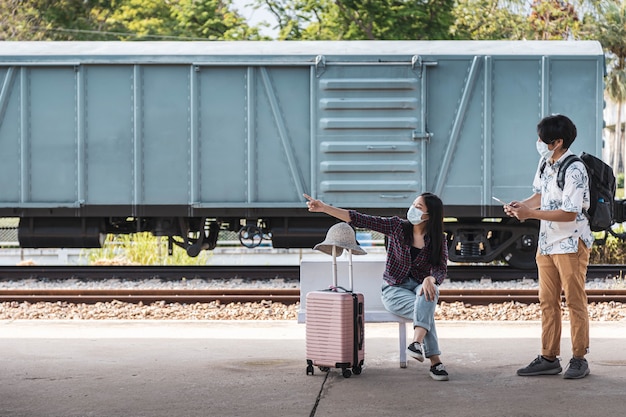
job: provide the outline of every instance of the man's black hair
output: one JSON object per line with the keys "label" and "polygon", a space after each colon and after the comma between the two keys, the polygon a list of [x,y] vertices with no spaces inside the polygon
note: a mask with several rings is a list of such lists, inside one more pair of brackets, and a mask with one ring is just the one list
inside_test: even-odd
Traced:
{"label": "man's black hair", "polygon": [[575,125],[568,117],[558,114],[546,116],[537,124],[537,132],[540,139],[549,145],[558,139],[563,139],[563,148],[568,149],[574,141],[577,135],[577,130]]}

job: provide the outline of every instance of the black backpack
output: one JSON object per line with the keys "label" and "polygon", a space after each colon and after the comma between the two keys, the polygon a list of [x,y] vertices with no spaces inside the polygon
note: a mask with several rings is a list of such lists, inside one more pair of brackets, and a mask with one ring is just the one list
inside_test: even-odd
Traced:
{"label": "black backpack", "polygon": [[[561,190],[563,189],[565,173],[570,164],[575,161],[582,161],[586,167],[589,179],[590,207],[585,213],[590,223],[591,230],[595,232],[605,231],[614,223],[613,210],[616,188],[616,180],[612,168],[600,159],[584,152],[579,157],[575,155],[570,155],[561,164],[557,176],[557,184]],[[541,163],[540,175],[542,175],[546,164],[545,160]]]}

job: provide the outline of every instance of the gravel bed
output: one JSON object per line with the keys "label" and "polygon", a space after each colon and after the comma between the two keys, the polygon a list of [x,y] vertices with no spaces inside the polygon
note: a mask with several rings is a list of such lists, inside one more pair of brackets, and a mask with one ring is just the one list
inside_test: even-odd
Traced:
{"label": "gravel bed", "polygon": [[[62,302],[52,303],[4,302],[0,304],[0,320],[296,320],[300,304],[287,305],[271,302],[221,304],[217,302],[188,304],[157,302],[148,305],[136,304],[114,301],[106,303],[86,304],[75,304]],[[540,320],[540,313],[538,304],[525,304],[509,302],[501,304],[491,304],[487,306],[476,306],[466,305],[460,302],[450,303],[441,302],[436,311],[436,320],[449,321],[527,321]],[[620,321],[626,319],[626,305],[622,303],[608,302],[603,303],[590,303],[589,313],[591,321]],[[569,317],[566,307],[563,311],[563,319],[568,321]]]}
{"label": "gravel bed", "polygon": [[[234,303],[222,304],[218,302],[186,304],[158,302],[147,305],[114,301],[107,303],[98,303],[92,304],[8,302],[0,303],[0,320],[35,320],[39,319],[72,320],[274,320],[296,320],[300,304],[286,305],[269,301],[255,303]],[[133,288],[152,289],[237,288],[299,288],[298,280],[275,279],[267,280],[249,280],[243,279],[166,281],[158,279],[137,281],[110,280],[94,281],[73,280],[53,281],[30,280],[20,281],[0,281],[0,289],[20,289],[63,288],[80,289]],[[485,306],[476,306],[466,305],[462,302],[450,303],[441,302],[436,311],[436,320],[474,321],[478,320],[517,321],[540,320],[540,312],[537,304],[528,305],[510,302]],[[591,321],[617,321],[626,319],[626,304],[612,302],[604,303],[590,303],[589,313]],[[448,282],[441,288],[537,288],[537,283],[533,280],[523,280],[500,282],[483,281]],[[607,288],[624,287],[622,282],[611,280],[588,281],[587,288]],[[563,316],[565,320],[569,319],[567,310],[564,305]]]}

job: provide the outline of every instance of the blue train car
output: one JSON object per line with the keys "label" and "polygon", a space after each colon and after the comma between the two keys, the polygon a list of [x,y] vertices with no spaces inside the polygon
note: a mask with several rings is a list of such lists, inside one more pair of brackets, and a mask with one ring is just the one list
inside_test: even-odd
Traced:
{"label": "blue train car", "polygon": [[600,44],[593,41],[353,41],[331,42],[1,42],[0,51],[0,217],[20,217],[19,238],[22,247],[99,247],[105,234],[147,231],[166,237],[193,255],[214,247],[220,230],[238,231],[243,244],[253,246],[270,236],[275,247],[311,247],[322,239],[332,219],[307,213],[303,192],[332,204],[382,215],[403,215],[418,192],[436,192],[445,202],[451,261],[479,262],[503,259],[518,267],[534,266],[537,224],[507,219],[493,196],[506,200],[527,197],[538,160],[534,145],[537,123],[545,114],[562,113],[572,118],[579,130],[573,149],[601,156],[604,58]]}

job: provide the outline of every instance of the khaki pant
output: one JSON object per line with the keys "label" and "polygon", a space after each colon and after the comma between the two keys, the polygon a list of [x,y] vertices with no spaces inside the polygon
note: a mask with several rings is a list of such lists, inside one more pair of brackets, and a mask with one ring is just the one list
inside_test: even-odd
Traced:
{"label": "khaki pant", "polygon": [[555,357],[560,355],[561,323],[561,293],[563,289],[570,317],[572,349],[574,357],[583,357],[589,351],[589,322],[585,284],[590,251],[582,240],[578,240],[578,253],[565,254],[543,255],[537,254],[536,258],[539,277],[539,298],[542,315],[542,355],[548,357]]}

